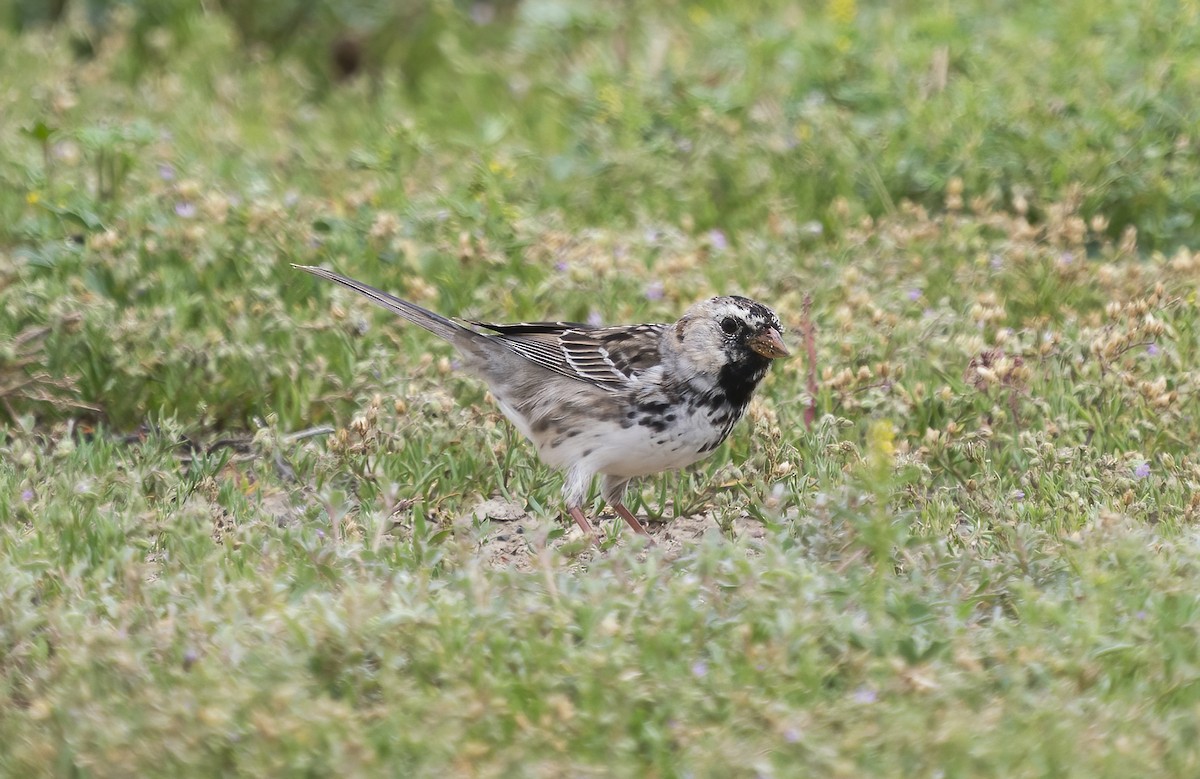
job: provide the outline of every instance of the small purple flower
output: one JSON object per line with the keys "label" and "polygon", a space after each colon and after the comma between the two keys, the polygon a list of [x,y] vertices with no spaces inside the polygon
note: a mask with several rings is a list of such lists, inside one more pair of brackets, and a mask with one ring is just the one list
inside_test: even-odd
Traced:
{"label": "small purple flower", "polygon": [[1161,352],[1160,347],[1155,343],[1149,343],[1146,348],[1146,352],[1149,356],[1154,357],[1158,356]]}
{"label": "small purple flower", "polygon": [[317,529],[316,533],[318,540],[324,541],[326,535],[324,531],[320,529]]}
{"label": "small purple flower", "polygon": [[1012,496],[1014,500],[1021,501],[1025,499],[1026,495],[1024,491],[1020,489],[1013,490]]}
{"label": "small purple flower", "polygon": [[589,313],[587,320],[587,324],[592,327],[599,327],[603,325],[603,320],[599,312],[594,310]]}
{"label": "small purple flower", "polygon": [[1138,479],[1144,479],[1150,475],[1151,469],[1148,462],[1143,462],[1134,469],[1133,475]]}
{"label": "small purple flower", "polygon": [[797,728],[789,727],[783,731],[783,737],[786,742],[790,744],[795,744],[801,739],[801,733]]}
{"label": "small purple flower", "polygon": [[707,663],[702,660],[695,662],[692,666],[691,671],[693,675],[698,678],[701,678],[707,675],[708,671]]}
{"label": "small purple flower", "polygon": [[664,287],[662,282],[656,280],[647,285],[645,292],[646,299],[652,301],[661,300],[664,296]]}
{"label": "small purple flower", "polygon": [[568,264],[564,261],[559,260],[555,265],[555,270],[560,273],[565,273],[568,269]]}
{"label": "small purple flower", "polygon": [[1059,263],[1062,265],[1069,265],[1074,262],[1075,256],[1073,252],[1069,251],[1065,251],[1060,254],[1059,259]]}
{"label": "small purple flower", "polygon": [[1001,255],[997,253],[994,253],[989,256],[989,263],[992,270],[998,271],[1003,268],[1003,259]]}
{"label": "small purple flower", "polygon": [[708,234],[708,239],[713,248],[719,252],[725,250],[728,246],[728,241],[724,232],[719,229],[711,229]]}
{"label": "small purple flower", "polygon": [[158,172],[160,179],[166,182],[169,182],[174,180],[176,176],[174,167],[167,163],[160,163],[158,166]]}
{"label": "small purple flower", "polygon": [[877,692],[872,688],[865,686],[861,686],[853,692],[852,697],[856,703],[865,704],[874,704],[878,699]]}
{"label": "small purple flower", "polygon": [[1144,621],[1148,616],[1146,610],[1138,610],[1133,616],[1139,621]]}
{"label": "small purple flower", "polygon": [[923,293],[920,288],[913,288],[908,291],[907,296],[910,301],[914,302],[918,301],[921,297]]}
{"label": "small purple flower", "polygon": [[32,490],[27,488],[21,492],[21,498],[24,503],[28,503],[32,501],[35,496]]}
{"label": "small purple flower", "polygon": [[193,218],[196,214],[196,209],[195,205],[188,201],[181,201],[175,204],[174,210],[177,216],[187,219]]}

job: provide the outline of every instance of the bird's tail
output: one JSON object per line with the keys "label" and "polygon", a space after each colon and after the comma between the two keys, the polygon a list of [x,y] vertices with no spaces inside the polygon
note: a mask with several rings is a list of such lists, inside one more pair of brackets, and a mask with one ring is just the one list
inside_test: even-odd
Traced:
{"label": "bird's tail", "polygon": [[479,336],[475,332],[445,317],[361,282],[318,267],[297,265],[293,264],[293,267],[342,285],[362,295],[407,320],[457,345],[463,345],[464,340]]}

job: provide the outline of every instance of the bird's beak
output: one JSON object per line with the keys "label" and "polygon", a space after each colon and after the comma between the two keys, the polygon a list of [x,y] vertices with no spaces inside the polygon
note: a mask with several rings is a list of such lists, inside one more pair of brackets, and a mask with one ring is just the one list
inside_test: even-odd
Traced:
{"label": "bird's beak", "polygon": [[756,353],[770,359],[774,359],[789,356],[790,352],[784,343],[780,332],[774,328],[767,327],[757,334],[748,339],[746,343]]}

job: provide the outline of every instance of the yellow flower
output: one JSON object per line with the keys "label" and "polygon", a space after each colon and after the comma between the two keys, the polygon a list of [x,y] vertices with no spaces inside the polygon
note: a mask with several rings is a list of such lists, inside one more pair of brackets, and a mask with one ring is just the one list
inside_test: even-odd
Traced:
{"label": "yellow flower", "polygon": [[39,192],[34,191],[27,192],[26,201],[29,205],[34,205],[40,202],[41,197]]}
{"label": "yellow flower", "polygon": [[607,84],[599,88],[597,97],[603,107],[604,114],[611,117],[617,117],[622,113],[623,103],[621,93],[617,87],[611,84]]}
{"label": "yellow flower", "polygon": [[513,178],[514,172],[514,166],[503,160],[494,159],[488,162],[488,169],[490,173],[508,179]]}
{"label": "yellow flower", "polygon": [[890,469],[895,453],[895,429],[893,424],[889,419],[872,422],[867,431],[867,458],[873,469],[879,472],[885,472]]}
{"label": "yellow flower", "polygon": [[855,20],[857,15],[856,0],[827,0],[826,7],[826,11],[830,18],[835,22],[846,25],[852,24]]}
{"label": "yellow flower", "polygon": [[871,424],[868,431],[868,446],[871,451],[879,451],[890,457],[894,454],[895,450],[894,440],[895,436],[894,424],[889,420],[879,420]]}

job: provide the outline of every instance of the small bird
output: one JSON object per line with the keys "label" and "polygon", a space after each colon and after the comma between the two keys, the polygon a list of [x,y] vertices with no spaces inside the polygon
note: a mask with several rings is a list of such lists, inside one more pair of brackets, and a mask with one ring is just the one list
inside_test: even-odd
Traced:
{"label": "small bird", "polygon": [[347,287],[453,344],[461,355],[464,368],[487,383],[502,412],[535,447],[542,461],[565,472],[563,496],[569,514],[592,541],[597,538],[581,507],[594,476],[602,474],[601,496],[639,535],[648,533],[622,502],[628,483],[634,478],[684,467],[710,455],[729,435],[774,359],[788,356],[779,319],[770,308],[741,296],[721,296],[697,302],[676,323],[602,327],[566,322],[495,324],[466,320],[457,322],[370,286],[322,268],[296,265],[299,269]]}

